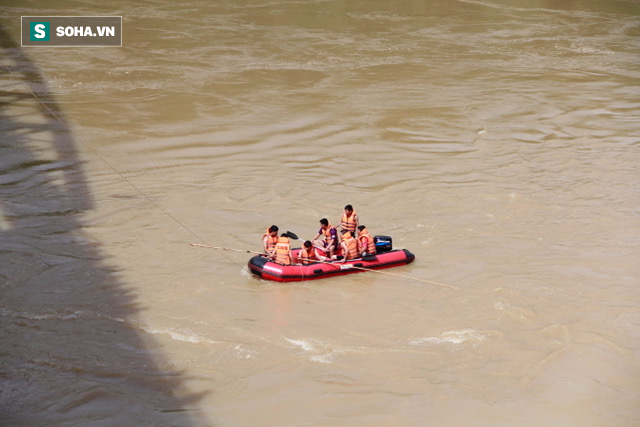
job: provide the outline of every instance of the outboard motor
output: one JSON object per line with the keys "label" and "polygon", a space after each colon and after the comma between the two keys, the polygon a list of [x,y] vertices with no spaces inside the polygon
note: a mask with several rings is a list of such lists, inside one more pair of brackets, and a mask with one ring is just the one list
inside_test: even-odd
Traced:
{"label": "outboard motor", "polygon": [[386,236],[376,235],[378,236],[374,236],[374,241],[376,249],[376,253],[378,254],[386,252],[392,251],[392,239],[390,236]]}

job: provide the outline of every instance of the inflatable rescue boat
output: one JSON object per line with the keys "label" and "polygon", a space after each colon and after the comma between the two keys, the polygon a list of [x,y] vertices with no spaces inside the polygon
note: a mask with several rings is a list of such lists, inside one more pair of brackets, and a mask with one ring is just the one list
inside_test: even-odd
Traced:
{"label": "inflatable rescue boat", "polygon": [[[392,242],[389,236],[375,236],[376,254],[345,261],[325,261],[312,263],[304,265],[283,265],[272,261],[263,255],[257,255],[249,260],[248,266],[251,273],[262,279],[280,282],[291,282],[313,280],[371,270],[390,268],[411,263],[415,258],[414,254],[405,249],[392,249]],[[295,259],[299,255],[300,248],[291,250]]]}

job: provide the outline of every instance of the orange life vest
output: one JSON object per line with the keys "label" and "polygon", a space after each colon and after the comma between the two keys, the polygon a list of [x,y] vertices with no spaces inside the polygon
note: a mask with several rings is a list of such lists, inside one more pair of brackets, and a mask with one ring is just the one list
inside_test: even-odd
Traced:
{"label": "orange life vest", "polygon": [[370,255],[375,254],[376,252],[375,243],[373,238],[369,235],[368,231],[365,227],[364,229],[360,231],[358,238],[358,247],[360,253],[365,252]]}
{"label": "orange life vest", "polygon": [[343,236],[343,242],[345,242],[347,246],[347,253],[343,254],[347,260],[358,258],[358,245],[356,239],[349,233],[345,233]]}
{"label": "orange life vest", "polygon": [[267,237],[268,238],[266,246],[267,252],[268,252],[274,249],[276,244],[278,241],[278,236],[271,236],[269,232],[268,228],[263,236],[263,242],[265,237]]}
{"label": "orange life vest", "polygon": [[292,261],[289,255],[290,253],[290,240],[286,237],[281,236],[278,240],[275,246],[275,262],[285,265],[291,265]]}
{"label": "orange life vest", "polygon": [[356,227],[356,222],[355,220],[356,216],[356,212],[352,210],[351,216],[347,217],[346,213],[343,214],[341,222],[341,228],[350,232],[355,235]]}
{"label": "orange life vest", "polygon": [[302,264],[308,264],[313,262],[317,260],[316,254],[315,253],[315,249],[313,248],[309,251],[307,251],[307,249],[303,247],[300,251],[298,255],[299,259]]}
{"label": "orange life vest", "polygon": [[335,226],[334,228],[330,223],[327,228],[324,230],[322,230],[322,234],[324,235],[327,249],[329,248],[329,244],[333,238],[334,240],[334,245],[334,246],[338,246],[337,231],[335,232],[335,240],[333,235],[331,233],[331,229],[335,230]]}

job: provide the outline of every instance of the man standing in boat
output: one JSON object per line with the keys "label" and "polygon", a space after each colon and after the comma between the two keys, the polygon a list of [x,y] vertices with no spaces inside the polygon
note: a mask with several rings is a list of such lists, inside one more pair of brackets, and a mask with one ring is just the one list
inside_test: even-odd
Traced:
{"label": "man standing in boat", "polygon": [[[335,227],[331,225],[326,218],[321,218],[320,223],[321,227],[316,236],[311,240],[318,248],[322,250],[332,259],[334,255],[337,250],[339,244],[337,231]],[[320,241],[318,239],[322,236],[324,236],[324,240]]]}
{"label": "man standing in boat", "polygon": [[345,230],[350,232],[352,236],[356,237],[356,230],[359,225],[359,221],[357,213],[354,210],[351,204],[347,204],[344,208],[344,212],[340,224],[340,226],[343,231]]}

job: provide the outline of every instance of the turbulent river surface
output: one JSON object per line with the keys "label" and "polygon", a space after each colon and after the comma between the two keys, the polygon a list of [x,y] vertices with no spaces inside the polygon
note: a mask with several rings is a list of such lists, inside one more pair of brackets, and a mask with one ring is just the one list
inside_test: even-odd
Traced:
{"label": "turbulent river surface", "polygon": [[[5,0],[0,7],[0,425],[13,426],[57,425],[250,426],[471,426],[636,427],[640,423],[640,4],[636,0],[214,1],[67,1]],[[304,238],[314,237],[321,217],[337,222],[345,204],[352,204],[371,233],[392,236],[394,247],[410,249],[417,257],[413,264],[386,271],[403,277],[367,272],[312,282],[280,284],[252,278],[245,265],[252,254],[189,246],[193,243],[259,252],[262,232],[273,223]],[[123,47],[93,48],[20,47],[20,16],[68,16],[123,16]]]}

